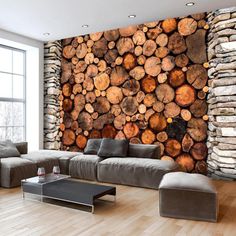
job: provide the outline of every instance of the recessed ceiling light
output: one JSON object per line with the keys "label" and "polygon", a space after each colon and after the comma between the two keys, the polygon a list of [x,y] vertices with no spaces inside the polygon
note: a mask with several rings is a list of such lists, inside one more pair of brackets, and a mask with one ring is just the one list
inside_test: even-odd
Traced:
{"label": "recessed ceiling light", "polygon": [[127,16],[130,18],[135,18],[137,16],[134,14]]}
{"label": "recessed ceiling light", "polygon": [[194,6],[196,4],[193,2],[188,2],[190,3],[186,3],[186,6],[191,7],[189,6]]}
{"label": "recessed ceiling light", "polygon": [[81,26],[84,28],[88,28],[90,26],[86,24],[85,24]]}
{"label": "recessed ceiling light", "polygon": [[42,34],[45,36],[49,36],[51,34],[47,32],[46,32]]}

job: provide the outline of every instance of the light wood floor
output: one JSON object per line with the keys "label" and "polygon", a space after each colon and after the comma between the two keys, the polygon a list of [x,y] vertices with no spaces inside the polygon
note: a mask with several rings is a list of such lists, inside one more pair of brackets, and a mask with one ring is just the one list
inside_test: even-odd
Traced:
{"label": "light wood floor", "polygon": [[219,192],[220,208],[219,223],[212,223],[172,219],[160,217],[158,212],[158,191],[147,189],[124,186],[117,186],[117,199],[116,204],[108,203],[98,202],[95,208],[95,214],[88,213],[71,207],[29,200],[30,199],[23,200],[20,188],[10,189],[6,189],[0,188],[0,236],[14,235],[18,236],[22,235],[26,236],[43,235],[53,235],[57,236],[78,235],[88,236],[95,235],[116,235],[125,236],[123,235],[136,236],[141,235],[170,236],[174,235],[179,236],[186,235],[203,236],[207,235],[216,236],[232,236],[236,235],[236,182],[214,181]]}

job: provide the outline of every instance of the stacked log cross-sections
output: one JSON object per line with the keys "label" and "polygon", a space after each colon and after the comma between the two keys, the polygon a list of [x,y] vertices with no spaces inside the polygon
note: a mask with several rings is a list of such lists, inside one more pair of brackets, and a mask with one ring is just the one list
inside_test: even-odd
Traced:
{"label": "stacked log cross-sections", "polygon": [[188,172],[206,173],[207,169],[206,160],[207,152],[206,148],[207,128],[207,111],[206,94],[208,90],[207,85],[207,68],[206,44],[205,40],[208,27],[204,13],[176,19],[170,19],[118,29],[95,33],[62,40],[63,47],[62,70],[61,80],[62,92],[60,98],[63,104],[61,132],[63,132],[62,141],[62,150],[83,150],[89,138],[102,138],[129,139],[131,143],[139,143],[160,145],[162,158],[178,162]]}
{"label": "stacked log cross-sections", "polygon": [[209,108],[208,114],[209,116],[209,129],[208,146],[209,148],[208,163],[209,174],[214,177],[228,179],[236,179],[236,7],[232,8],[218,10],[209,14],[208,17],[210,28],[208,38],[208,53],[210,69],[209,70],[209,85],[210,89],[208,98]]}

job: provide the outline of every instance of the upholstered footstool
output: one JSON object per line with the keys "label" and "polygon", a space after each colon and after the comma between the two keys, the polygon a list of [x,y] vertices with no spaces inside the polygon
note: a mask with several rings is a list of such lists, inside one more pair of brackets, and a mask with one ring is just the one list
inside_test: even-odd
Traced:
{"label": "upholstered footstool", "polygon": [[216,222],[218,213],[218,204],[217,193],[211,181],[208,177],[198,174],[192,174],[180,172],[175,172],[164,175],[159,187],[159,207],[160,215],[166,217],[178,218]]}

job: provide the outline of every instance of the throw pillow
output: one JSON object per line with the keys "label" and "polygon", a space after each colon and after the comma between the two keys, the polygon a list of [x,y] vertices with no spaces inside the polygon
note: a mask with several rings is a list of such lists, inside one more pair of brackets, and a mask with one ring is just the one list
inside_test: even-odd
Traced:
{"label": "throw pillow", "polygon": [[103,139],[89,139],[86,146],[84,150],[84,154],[95,154],[95,155],[97,154],[101,144],[102,140]]}
{"label": "throw pillow", "polygon": [[14,144],[21,155],[22,154],[27,154],[28,152],[28,143],[26,142],[20,142],[18,143],[14,143]]}
{"label": "throw pillow", "polygon": [[160,159],[160,147],[157,145],[139,144],[129,144],[128,155],[130,157],[147,158]]}
{"label": "throw pillow", "polygon": [[126,157],[128,149],[129,141],[125,139],[120,140],[110,139],[103,139],[100,147],[98,152],[98,156],[105,158],[112,157]]}
{"label": "throw pillow", "polygon": [[5,140],[7,141],[0,141],[0,158],[15,157],[20,157],[20,154],[16,147],[10,140]]}

